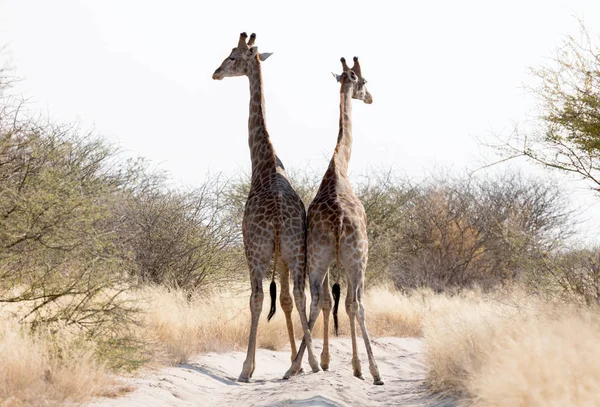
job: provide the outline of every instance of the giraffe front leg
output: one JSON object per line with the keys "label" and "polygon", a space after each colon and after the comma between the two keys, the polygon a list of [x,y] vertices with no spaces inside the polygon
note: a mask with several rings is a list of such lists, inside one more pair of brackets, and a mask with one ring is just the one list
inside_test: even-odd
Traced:
{"label": "giraffe front leg", "polygon": [[252,291],[249,302],[251,313],[251,324],[246,358],[243,364],[243,368],[238,380],[240,382],[248,382],[254,372],[255,364],[255,359],[257,336],[257,329],[260,315],[262,310],[264,295],[263,291],[261,273],[256,273],[259,275],[251,276]]}

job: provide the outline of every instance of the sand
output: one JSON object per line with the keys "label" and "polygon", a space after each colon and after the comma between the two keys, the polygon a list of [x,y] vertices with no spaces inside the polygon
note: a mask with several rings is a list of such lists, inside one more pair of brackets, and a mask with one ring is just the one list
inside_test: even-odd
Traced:
{"label": "sand", "polygon": [[[120,398],[100,399],[88,405],[96,407],[123,406],[276,406],[420,406],[450,407],[455,405],[452,400],[431,396],[424,386],[426,369],[422,362],[422,340],[414,338],[381,338],[373,340],[374,353],[385,382],[385,386],[374,386],[368,368],[368,363],[362,342],[359,347],[365,381],[358,379],[352,375],[351,358],[351,343],[349,338],[336,338],[331,341],[331,358],[330,369],[326,372],[312,373],[305,357],[303,367],[306,372],[287,380],[280,379],[290,365],[290,351],[274,351],[259,349],[256,356],[256,368],[250,383],[236,383],[246,352],[232,352],[223,354],[211,353],[199,355],[188,363],[155,371],[139,377],[122,379],[126,384],[136,389]],[[315,339],[315,351],[320,354],[322,342]]]}

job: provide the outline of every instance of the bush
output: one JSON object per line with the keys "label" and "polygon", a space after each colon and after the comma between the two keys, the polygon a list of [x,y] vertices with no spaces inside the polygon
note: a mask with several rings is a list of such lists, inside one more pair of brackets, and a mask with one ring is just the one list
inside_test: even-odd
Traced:
{"label": "bush", "polygon": [[494,179],[477,179],[473,178],[434,180],[417,188],[411,199],[407,202],[404,229],[399,235],[397,245],[399,249],[394,256],[394,276],[396,285],[401,288],[428,286],[438,291],[453,287],[463,287],[475,284],[488,288],[519,277],[535,266],[539,253],[552,250],[556,242],[566,237],[569,232],[568,224],[569,214],[565,209],[559,189],[552,183],[526,178],[519,174],[506,173]]}
{"label": "bush", "polygon": [[416,193],[416,187],[412,186],[407,180],[394,176],[391,171],[386,172],[376,172],[364,175],[355,192],[363,204],[367,218],[367,230],[369,241],[369,258],[365,282],[367,286],[389,281],[392,275],[392,267],[396,260],[399,253],[406,249],[403,245],[407,243],[402,237],[406,229],[406,224],[412,201]]}
{"label": "bush", "polygon": [[134,266],[131,271],[141,282],[165,285],[186,290],[194,290],[200,288],[209,277],[216,278],[224,271],[231,272],[242,268],[242,263],[238,251],[240,230],[234,219],[225,215],[225,191],[229,186],[228,182],[222,182],[219,176],[211,177],[198,188],[188,191],[168,190],[160,177],[150,175],[133,188],[128,198],[124,200],[120,214],[127,226],[121,239],[128,242],[134,261]]}
{"label": "bush", "polygon": [[563,250],[551,253],[546,253],[540,257],[539,264],[530,277],[531,285],[545,294],[558,297],[564,300],[581,303],[588,306],[600,304],[600,249],[596,248],[580,249]]}

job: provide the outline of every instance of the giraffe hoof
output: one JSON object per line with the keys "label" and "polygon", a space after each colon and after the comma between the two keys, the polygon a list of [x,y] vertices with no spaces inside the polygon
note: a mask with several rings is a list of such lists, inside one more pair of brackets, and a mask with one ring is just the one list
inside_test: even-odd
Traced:
{"label": "giraffe hoof", "polygon": [[378,379],[374,379],[374,380],[373,384],[376,385],[384,385],[384,381],[380,378]]}
{"label": "giraffe hoof", "polygon": [[360,373],[355,373],[354,376],[359,379],[361,380],[365,380],[363,375]]}
{"label": "giraffe hoof", "polygon": [[293,369],[295,368],[291,368],[284,374],[283,379],[283,380],[287,380],[303,371],[302,367],[298,370]]}
{"label": "giraffe hoof", "polygon": [[237,381],[240,382],[245,383],[249,383],[249,377],[240,376]]}
{"label": "giraffe hoof", "polygon": [[323,371],[328,371],[329,369],[329,365],[327,364],[321,364],[321,367]]}
{"label": "giraffe hoof", "polygon": [[309,363],[311,367],[311,369],[313,373],[317,373],[317,372],[321,371],[321,369],[318,362],[314,359],[313,360],[309,360]]}

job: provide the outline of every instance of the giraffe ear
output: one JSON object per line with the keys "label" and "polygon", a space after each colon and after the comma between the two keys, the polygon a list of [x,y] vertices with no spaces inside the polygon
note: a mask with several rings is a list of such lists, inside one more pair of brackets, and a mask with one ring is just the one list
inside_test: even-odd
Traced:
{"label": "giraffe ear", "polygon": [[260,53],[259,56],[260,61],[265,61],[268,57],[272,55],[274,53]]}
{"label": "giraffe ear", "polygon": [[335,78],[337,82],[341,82],[342,75],[338,75],[332,72],[333,77]]}

